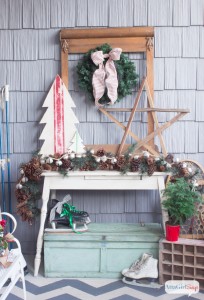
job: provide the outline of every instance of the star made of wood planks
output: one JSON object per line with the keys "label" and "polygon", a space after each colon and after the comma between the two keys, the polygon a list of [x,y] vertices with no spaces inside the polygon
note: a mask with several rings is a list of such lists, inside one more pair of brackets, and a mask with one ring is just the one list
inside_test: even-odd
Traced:
{"label": "star made of wood planks", "polygon": [[[157,136],[159,137],[159,139],[163,155],[166,157],[168,153],[165,144],[162,134],[163,131],[185,116],[186,114],[190,112],[189,109],[177,109],[155,108],[154,105],[153,99],[151,95],[149,86],[146,76],[142,81],[137,95],[135,101],[133,108],[99,108],[100,111],[109,118],[117,125],[124,130],[124,134],[121,142],[118,149],[117,154],[119,156],[121,155],[128,135],[129,135],[137,142],[136,146],[135,151],[139,150],[142,147],[149,151],[153,156],[159,156],[160,154],[151,145],[147,144]],[[146,112],[151,113],[154,121],[155,126],[155,130],[149,134],[143,139],[141,139],[135,134],[130,130],[133,119],[136,112]],[[174,117],[165,123],[163,125],[159,126],[158,118],[157,117],[156,112],[173,112],[178,113]],[[128,122],[127,127],[120,122],[112,115],[108,112],[131,112]],[[148,108],[138,109],[138,105],[141,98],[142,92],[146,88]]]}

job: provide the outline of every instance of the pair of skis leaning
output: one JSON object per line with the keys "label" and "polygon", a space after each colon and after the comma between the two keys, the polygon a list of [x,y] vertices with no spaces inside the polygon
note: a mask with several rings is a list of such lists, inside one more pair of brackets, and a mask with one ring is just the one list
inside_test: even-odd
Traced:
{"label": "pair of skis leaning", "polygon": [[[0,116],[0,157],[1,179],[1,202],[0,206],[4,212],[7,211],[6,204],[6,200],[5,181],[5,167],[7,164],[8,194],[8,209],[11,214],[11,178],[10,157],[10,140],[9,119],[9,85],[5,85],[1,90],[0,101],[0,109],[1,107]],[[4,136],[4,129],[3,118],[5,114],[6,126],[6,131],[5,129],[6,138],[6,155],[4,155],[4,142],[3,144]]]}

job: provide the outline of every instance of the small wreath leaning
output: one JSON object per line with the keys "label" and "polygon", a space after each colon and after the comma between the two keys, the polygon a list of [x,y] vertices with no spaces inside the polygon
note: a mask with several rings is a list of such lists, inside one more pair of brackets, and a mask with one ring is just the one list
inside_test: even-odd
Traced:
{"label": "small wreath leaning", "polygon": [[[136,86],[139,77],[136,73],[135,64],[129,59],[127,55],[121,53],[120,60],[114,61],[115,66],[117,71],[118,83],[118,87],[117,91],[118,95],[117,102],[118,102],[123,98],[128,95],[132,93],[132,89]],[[89,50],[84,56],[82,60],[78,63],[77,67],[78,81],[79,87],[83,90],[88,94],[90,99],[94,102],[95,100],[93,95],[93,91],[92,80],[93,74],[98,67],[94,64],[91,58],[91,54],[96,51],[103,51],[104,54],[108,54],[112,50],[111,46],[107,44],[104,44],[96,48]],[[110,100],[107,94],[107,90],[106,88],[104,95],[100,98],[99,103],[103,105],[108,104]],[[108,59],[109,58],[104,58],[104,65]]]}

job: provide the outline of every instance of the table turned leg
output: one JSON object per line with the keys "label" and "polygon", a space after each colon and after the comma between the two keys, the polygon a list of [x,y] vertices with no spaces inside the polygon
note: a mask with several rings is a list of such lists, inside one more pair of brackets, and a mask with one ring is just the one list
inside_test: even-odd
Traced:
{"label": "table turned leg", "polygon": [[41,256],[43,241],[44,228],[47,212],[47,206],[49,198],[50,191],[49,189],[49,185],[47,182],[46,178],[45,177],[44,183],[42,197],[42,204],[40,222],[40,226],[37,241],[37,246],[35,259],[34,268],[34,276],[37,276],[38,274],[41,261]]}
{"label": "table turned leg", "polygon": [[158,188],[160,196],[161,211],[162,215],[162,224],[165,235],[166,235],[166,228],[165,224],[168,220],[169,219],[168,215],[168,211],[163,208],[162,203],[164,199],[163,192],[165,189],[165,185],[164,178],[162,177],[158,177]]}

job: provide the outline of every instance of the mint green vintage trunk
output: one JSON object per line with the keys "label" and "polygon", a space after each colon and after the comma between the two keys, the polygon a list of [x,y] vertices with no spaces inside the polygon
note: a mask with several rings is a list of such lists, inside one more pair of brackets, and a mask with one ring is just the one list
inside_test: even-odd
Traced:
{"label": "mint green vintage trunk", "polygon": [[45,232],[44,237],[44,253],[45,275],[47,277],[74,277],[105,278],[121,278],[121,270],[128,267],[145,252],[149,252],[153,254],[154,257],[158,258],[158,243],[163,234],[159,224],[145,224],[145,226],[140,226],[140,224],[90,224],[87,232],[81,234],[73,233],[63,233]]}

